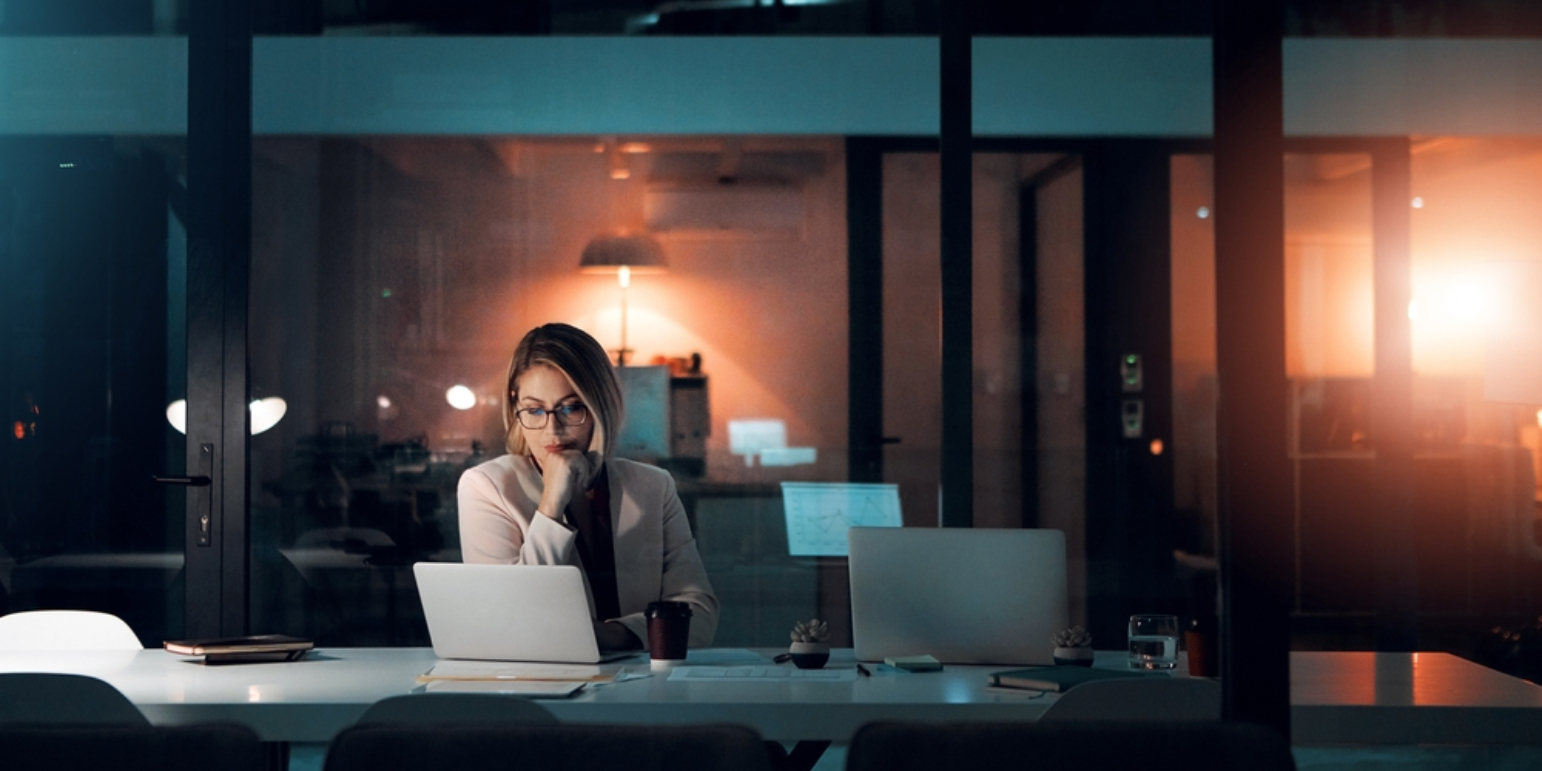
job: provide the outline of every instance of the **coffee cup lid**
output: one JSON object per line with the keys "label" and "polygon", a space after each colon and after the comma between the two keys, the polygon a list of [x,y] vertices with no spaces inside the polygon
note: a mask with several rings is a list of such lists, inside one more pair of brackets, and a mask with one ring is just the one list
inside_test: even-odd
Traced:
{"label": "coffee cup lid", "polygon": [[692,615],[692,611],[688,603],[677,601],[655,601],[648,604],[646,608],[646,615],[650,617],[657,616],[674,616],[679,615],[688,617]]}

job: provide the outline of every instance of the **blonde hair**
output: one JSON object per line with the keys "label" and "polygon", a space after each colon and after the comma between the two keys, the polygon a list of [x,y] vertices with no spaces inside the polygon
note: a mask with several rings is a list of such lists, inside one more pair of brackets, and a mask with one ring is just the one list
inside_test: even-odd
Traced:
{"label": "blonde hair", "polygon": [[567,377],[595,421],[594,432],[589,449],[609,459],[624,419],[624,408],[620,385],[606,352],[591,335],[568,324],[553,323],[537,327],[526,334],[512,354],[504,394],[503,415],[507,451],[518,456],[529,454],[524,435],[517,421],[518,399],[517,385],[519,378],[537,365],[552,366]]}

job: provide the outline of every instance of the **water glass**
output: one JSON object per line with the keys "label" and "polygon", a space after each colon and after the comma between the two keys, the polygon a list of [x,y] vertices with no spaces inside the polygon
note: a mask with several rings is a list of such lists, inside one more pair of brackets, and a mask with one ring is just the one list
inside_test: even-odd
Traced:
{"label": "water glass", "polygon": [[1174,615],[1152,614],[1131,615],[1128,628],[1129,662],[1132,668],[1151,670],[1170,670],[1176,666],[1179,632],[1178,618]]}

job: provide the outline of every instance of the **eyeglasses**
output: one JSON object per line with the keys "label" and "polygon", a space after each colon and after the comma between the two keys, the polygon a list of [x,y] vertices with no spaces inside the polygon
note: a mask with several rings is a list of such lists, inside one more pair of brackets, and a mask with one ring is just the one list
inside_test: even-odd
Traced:
{"label": "eyeglasses", "polygon": [[560,405],[550,410],[538,407],[519,409],[516,413],[519,422],[525,429],[536,430],[546,427],[551,416],[555,415],[559,426],[574,426],[583,424],[587,419],[588,411],[586,406],[580,403],[573,403]]}

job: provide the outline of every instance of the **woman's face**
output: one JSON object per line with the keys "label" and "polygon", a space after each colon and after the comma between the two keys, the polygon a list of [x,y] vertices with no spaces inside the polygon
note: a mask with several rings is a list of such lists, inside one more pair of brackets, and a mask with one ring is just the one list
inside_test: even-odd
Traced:
{"label": "woman's face", "polygon": [[[544,465],[546,459],[551,453],[575,450],[582,453],[589,450],[596,423],[593,412],[586,409],[579,411],[584,419],[580,425],[563,425],[556,411],[567,406],[585,406],[572,383],[565,373],[552,366],[536,364],[518,378],[514,394],[517,398],[516,410],[537,409],[545,410],[547,415],[544,426],[538,429],[528,429],[520,422],[518,430],[522,431],[526,446],[536,461]],[[520,414],[519,418],[528,420],[528,414]]]}

